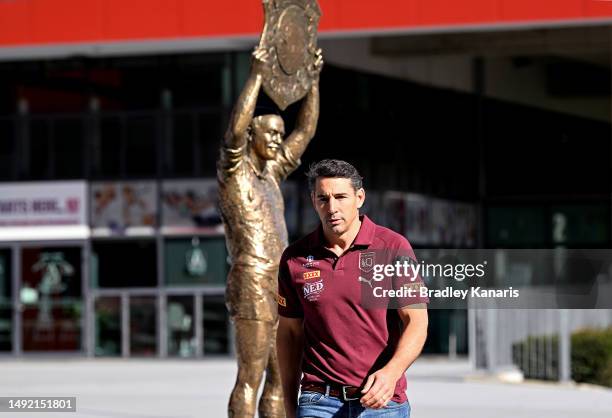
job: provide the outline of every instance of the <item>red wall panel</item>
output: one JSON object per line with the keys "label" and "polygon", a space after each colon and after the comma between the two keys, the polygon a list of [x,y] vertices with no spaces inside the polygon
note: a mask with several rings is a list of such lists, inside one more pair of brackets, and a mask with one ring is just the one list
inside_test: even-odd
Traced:
{"label": "red wall panel", "polygon": [[0,2],[0,45],[7,45],[27,43],[30,42],[30,24],[29,20],[30,12],[30,6],[29,2]]}
{"label": "red wall panel", "polygon": [[503,0],[501,12],[503,19],[507,21],[521,21],[539,19],[566,19],[584,16],[585,4],[585,0],[563,0],[545,1],[523,0]]}
{"label": "red wall panel", "polygon": [[[417,14],[419,2],[414,0],[388,0],[380,1],[362,0],[340,1],[336,0],[326,1],[321,0],[320,3],[322,9],[323,17],[321,21],[321,30],[344,30],[357,27],[364,29],[404,26],[411,26],[417,24],[418,18]],[[331,3],[335,3],[336,11],[335,15],[328,15],[328,11],[331,7]]]}
{"label": "red wall panel", "polygon": [[[260,0],[232,0],[228,1],[208,0],[0,0],[0,46],[39,45],[72,42],[98,42],[124,40],[151,40],[257,34],[262,28],[263,14]],[[319,0],[323,11],[321,31],[353,31],[377,29],[404,29],[418,27],[431,27],[485,24],[489,25],[562,20],[585,20],[595,18],[612,19],[612,1],[603,0],[354,0]]]}
{"label": "red wall panel", "polygon": [[261,31],[264,19],[262,6],[260,1],[256,0],[207,1],[201,0],[182,0],[183,26],[185,36],[200,36],[204,33],[208,34],[229,35],[235,35],[252,34]]}
{"label": "red wall panel", "polygon": [[585,15],[594,17],[607,16],[612,16],[612,2],[608,0],[585,0]]}
{"label": "red wall panel", "polygon": [[[28,35],[33,43],[46,43],[52,35],[55,42],[69,42],[82,39],[94,39],[100,35],[102,28],[102,17],[101,2],[96,0],[91,1],[75,0],[56,0],[52,1],[33,1],[21,3],[30,3],[29,12],[29,31]],[[86,21],[82,18],[87,15]]]}
{"label": "red wall panel", "polygon": [[428,0],[426,1],[419,1],[420,15],[420,23],[424,25],[456,24],[461,23],[495,22],[499,16],[499,0],[465,0],[461,1],[445,0]]}
{"label": "red wall panel", "polygon": [[172,38],[181,34],[179,7],[179,2],[172,0],[105,0],[106,10],[104,14],[104,36],[108,40],[137,38],[139,33],[146,34],[150,37],[159,38]]}

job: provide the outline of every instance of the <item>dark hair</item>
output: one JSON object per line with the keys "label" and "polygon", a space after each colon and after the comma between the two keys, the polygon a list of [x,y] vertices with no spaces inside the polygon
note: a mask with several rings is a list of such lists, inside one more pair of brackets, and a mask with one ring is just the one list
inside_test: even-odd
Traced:
{"label": "dark hair", "polygon": [[363,179],[355,167],[346,161],[333,159],[326,159],[311,165],[306,175],[308,179],[308,185],[311,192],[314,191],[317,178],[346,178],[350,180],[355,192],[363,187],[362,182]]}

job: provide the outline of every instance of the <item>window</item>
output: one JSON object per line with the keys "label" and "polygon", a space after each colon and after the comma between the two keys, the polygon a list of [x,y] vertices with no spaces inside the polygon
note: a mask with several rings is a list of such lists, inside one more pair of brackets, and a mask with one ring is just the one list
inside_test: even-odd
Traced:
{"label": "window", "polygon": [[94,156],[94,161],[98,161],[100,165],[97,168],[95,175],[101,177],[106,177],[111,178],[120,176],[122,168],[122,155],[123,133],[123,128],[120,116],[103,116],[100,120],[100,141],[99,150],[100,156]]}
{"label": "window", "polygon": [[130,177],[138,177],[155,176],[157,167],[156,154],[157,156],[157,136],[159,131],[157,114],[140,114],[136,115],[131,115],[125,119],[126,123],[126,175]]}
{"label": "window", "polygon": [[85,122],[82,117],[37,117],[30,118],[29,129],[30,139],[27,151],[27,157],[29,170],[27,177],[34,179],[74,179],[84,177]]}
{"label": "window", "polygon": [[223,295],[211,295],[209,296],[204,296],[203,301],[204,354],[229,354],[229,349],[228,329],[229,317],[225,303],[225,299]]}
{"label": "window", "polygon": [[95,356],[119,356],[122,354],[121,349],[122,345],[121,320],[121,302],[120,297],[98,297],[95,302]]}
{"label": "window", "polygon": [[223,134],[222,122],[224,117],[219,110],[210,110],[206,111],[178,111],[173,114],[171,120],[173,133],[172,138],[165,147],[166,153],[164,164],[164,171],[166,175],[176,177],[215,176],[216,161]]}
{"label": "window", "polygon": [[54,171],[55,178],[62,179],[76,179],[84,177],[84,149],[85,138],[84,119],[75,117],[73,118],[60,118],[55,120],[53,125]]}
{"label": "window", "polygon": [[189,357],[195,356],[196,351],[195,327],[194,314],[194,296],[169,296],[167,302],[168,356]]}
{"label": "window", "polygon": [[92,286],[103,288],[148,287],[157,287],[157,279],[156,246],[154,240],[130,240],[124,241],[105,240],[94,242],[92,246]]}
{"label": "window", "polygon": [[24,351],[76,351],[81,349],[81,320],[83,305],[82,301],[81,248],[75,247],[39,247],[22,249],[20,302],[23,306],[22,313],[22,329],[23,339],[22,346]]}
{"label": "window", "polygon": [[130,297],[130,312],[129,316],[130,336],[130,356],[157,356],[157,299],[154,297],[146,297]]}
{"label": "window", "polygon": [[227,270],[227,255],[224,237],[195,237],[191,238],[171,239],[165,242],[165,280],[167,285],[175,286],[204,285],[208,284],[225,285]]}
{"label": "window", "polygon": [[14,178],[14,167],[16,163],[15,152],[15,147],[16,143],[15,136],[15,126],[13,118],[2,118],[0,121],[0,180],[10,180]]}

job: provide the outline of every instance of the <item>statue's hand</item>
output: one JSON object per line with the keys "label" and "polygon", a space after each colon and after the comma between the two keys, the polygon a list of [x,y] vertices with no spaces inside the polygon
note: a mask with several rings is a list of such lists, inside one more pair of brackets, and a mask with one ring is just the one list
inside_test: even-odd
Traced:
{"label": "statue's hand", "polygon": [[268,72],[268,65],[269,55],[266,49],[258,46],[254,50],[252,54],[251,69],[252,73],[263,76]]}
{"label": "statue's hand", "polygon": [[322,53],[322,49],[318,48],[315,52],[314,50],[314,60],[312,65],[310,66],[309,71],[314,80],[318,80],[319,76],[324,64]]}

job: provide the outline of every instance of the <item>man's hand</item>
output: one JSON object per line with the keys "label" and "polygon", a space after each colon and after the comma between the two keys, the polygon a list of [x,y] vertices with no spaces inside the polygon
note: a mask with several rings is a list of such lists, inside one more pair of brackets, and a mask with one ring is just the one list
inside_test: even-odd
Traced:
{"label": "man's hand", "polygon": [[269,55],[266,49],[261,47],[256,47],[252,54],[251,66],[251,70],[252,74],[259,75],[263,77],[265,74],[269,72],[268,59],[269,61]]}
{"label": "man's hand", "polygon": [[395,391],[396,385],[401,376],[398,372],[386,368],[382,368],[369,376],[364,387],[361,392],[364,394],[360,400],[362,406],[374,409],[380,409],[385,407],[388,401],[392,398]]}

